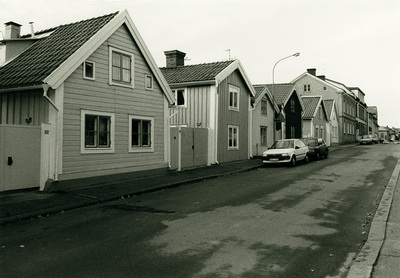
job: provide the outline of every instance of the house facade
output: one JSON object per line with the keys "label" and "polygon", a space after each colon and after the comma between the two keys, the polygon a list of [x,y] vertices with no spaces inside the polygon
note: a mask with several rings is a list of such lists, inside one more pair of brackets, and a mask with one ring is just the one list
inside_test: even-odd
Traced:
{"label": "house facade", "polygon": [[275,117],[275,140],[284,139],[298,138],[302,138],[302,115],[304,108],[301,99],[300,95],[298,94],[296,85],[293,83],[286,83],[282,84],[267,84],[267,88],[271,93],[273,100],[277,105],[279,109],[279,113]]}
{"label": "house facade", "polygon": [[328,146],[339,143],[339,139],[338,135],[339,131],[338,126],[339,126],[336,107],[335,105],[335,101],[333,99],[329,99],[327,100],[323,100],[325,108],[326,108],[328,121],[327,126],[327,131],[326,142]]}
{"label": "house facade", "polygon": [[169,148],[168,107],[174,100],[173,94],[127,12],[121,12],[64,25],[26,36],[6,37],[3,43],[7,47],[8,39],[25,43],[25,37],[32,42],[30,46],[0,67],[0,98],[1,102],[0,135],[15,141],[18,134],[35,131],[34,140],[25,143],[24,148],[36,151],[29,159],[29,164],[36,165],[36,174],[29,178],[35,182],[29,183],[12,180],[12,173],[28,166],[23,162],[28,158],[19,152],[12,142],[1,141],[0,152],[10,161],[2,161],[0,166],[1,176],[1,190],[17,189],[12,186],[17,182],[24,187],[34,187],[39,186],[42,190],[53,182],[105,175],[168,167],[169,157]]}
{"label": "house facade", "polygon": [[253,156],[261,156],[264,151],[268,150],[269,147],[271,147],[275,140],[275,114],[279,113],[279,109],[277,105],[273,102],[273,98],[271,94],[268,89],[266,84],[262,85],[253,85],[256,95],[254,99],[252,114],[252,150]]}
{"label": "house facade", "polygon": [[[165,67],[161,69],[175,96],[175,102],[170,108],[170,127],[204,128],[208,129],[208,140],[207,149],[203,150],[208,154],[207,165],[251,158],[251,116],[251,98],[255,96],[255,92],[240,62],[236,60],[185,66],[184,61],[185,53],[177,50],[165,51],[167,63]],[[193,149],[197,148],[193,144]]]}
{"label": "house facade", "polygon": [[324,139],[327,143],[327,138],[330,138],[330,131],[328,127],[328,122],[329,124],[327,112],[322,96],[301,96],[304,108],[303,119],[303,137],[316,137]]}
{"label": "house facade", "polygon": [[311,96],[315,95],[322,96],[323,100],[334,99],[338,115],[338,132],[339,144],[356,142],[356,114],[357,102],[353,93],[342,84],[338,82],[328,79],[324,75],[318,76],[316,74],[316,69],[307,69],[307,71],[292,81],[299,89],[299,94],[302,96]]}

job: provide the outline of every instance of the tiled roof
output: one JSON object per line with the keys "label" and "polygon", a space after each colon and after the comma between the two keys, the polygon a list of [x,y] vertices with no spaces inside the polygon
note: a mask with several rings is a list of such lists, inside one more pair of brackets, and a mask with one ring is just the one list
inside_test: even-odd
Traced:
{"label": "tiled roof", "polygon": [[332,99],[328,99],[330,100],[323,100],[326,110],[327,110],[328,118],[332,117],[331,116],[334,100]]}
{"label": "tiled roof", "polygon": [[[14,59],[0,68],[0,89],[11,88],[19,86],[25,86],[38,85],[42,84],[43,80],[61,65],[65,61],[113,18],[117,15],[118,12],[111,14],[74,23],[63,25],[51,29],[45,30],[48,32],[53,31],[50,35],[37,41],[30,47]],[[41,31],[36,34],[41,34],[45,31]]]}
{"label": "tiled roof", "polygon": [[164,76],[166,80],[169,84],[173,84],[190,82],[203,81],[207,81],[214,80],[217,75],[232,63],[235,61],[233,60],[227,61],[208,63],[193,65],[182,66],[174,67],[165,67],[160,69]]}
{"label": "tiled roof", "polygon": [[255,84],[257,85],[253,85],[254,90],[255,88],[256,94],[255,98],[257,99],[263,91],[267,85],[265,84]]}
{"label": "tiled roof", "polygon": [[294,84],[292,83],[285,83],[283,84],[267,84],[267,87],[271,94],[274,98],[275,102],[279,105],[283,105],[287,99],[290,94],[292,93],[292,89],[294,88]]}
{"label": "tiled roof", "polygon": [[321,98],[320,96],[314,96],[310,97],[306,96],[308,97],[302,97],[302,101],[304,106],[304,111],[303,118],[309,119],[314,117],[314,114],[317,108],[317,104],[318,105]]}

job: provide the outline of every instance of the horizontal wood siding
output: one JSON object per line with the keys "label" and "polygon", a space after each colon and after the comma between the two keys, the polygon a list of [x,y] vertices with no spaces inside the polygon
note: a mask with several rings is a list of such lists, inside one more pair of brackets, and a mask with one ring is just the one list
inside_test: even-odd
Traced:
{"label": "horizontal wood siding", "polygon": [[[115,169],[116,173],[132,171],[145,168],[166,167],[167,165],[164,161],[164,109],[165,97],[159,85],[154,77],[154,89],[150,90],[145,90],[145,74],[152,74],[151,70],[130,34],[124,25],[122,26],[87,59],[95,63],[95,81],[83,79],[83,69],[80,65],[64,83],[64,109],[63,172],[60,179],[66,176],[69,178],[89,176]],[[81,154],[81,109],[103,112],[115,113],[115,152],[111,154]],[[133,53],[134,57],[134,89],[109,85],[109,46]],[[134,115],[150,117],[154,117],[154,152],[146,153],[129,153],[129,115]]]}
{"label": "horizontal wood siding", "polygon": [[[248,125],[250,93],[243,79],[237,70],[219,84],[218,89],[219,98],[218,129],[218,160],[220,163],[244,159],[248,159],[248,141],[250,136],[249,131],[250,130]],[[232,125],[239,126],[239,150],[228,150],[228,125]],[[229,85],[237,86],[240,90],[239,111],[234,111],[229,109]]]}
{"label": "horizontal wood siding", "polygon": [[170,124],[173,125],[187,125],[187,127],[202,127],[204,128],[209,127],[210,121],[210,113],[209,109],[210,105],[210,86],[198,86],[194,87],[187,87],[187,107],[170,108],[170,117],[171,115]]}
{"label": "horizontal wood siding", "polygon": [[[47,100],[43,96],[43,90],[29,90],[27,91],[21,91],[5,93],[0,94],[0,124],[21,125],[39,126],[42,123],[48,123],[48,104]],[[24,120],[28,117],[32,117],[32,121],[28,123]]]}

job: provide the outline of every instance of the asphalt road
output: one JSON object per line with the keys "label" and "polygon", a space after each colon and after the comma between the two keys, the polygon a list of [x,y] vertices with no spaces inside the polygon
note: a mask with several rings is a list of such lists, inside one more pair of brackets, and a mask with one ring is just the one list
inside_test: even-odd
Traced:
{"label": "asphalt road", "polygon": [[400,145],[373,145],[355,147],[331,153],[330,158],[290,167],[264,167],[256,170],[205,181],[176,188],[121,200],[12,224],[1,227],[0,277],[263,277],[345,277],[349,266],[367,239],[369,226],[386,185],[400,155]]}

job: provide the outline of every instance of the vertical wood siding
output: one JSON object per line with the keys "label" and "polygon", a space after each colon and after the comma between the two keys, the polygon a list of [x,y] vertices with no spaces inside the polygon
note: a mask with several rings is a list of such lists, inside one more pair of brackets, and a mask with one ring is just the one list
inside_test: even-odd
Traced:
{"label": "vertical wood siding", "polygon": [[[114,169],[116,173],[121,172],[133,171],[137,169],[161,167],[167,166],[164,160],[164,107],[165,97],[159,85],[154,77],[154,89],[150,90],[145,90],[145,74],[152,74],[151,70],[126,27],[123,25],[95,51],[87,60],[95,62],[95,80],[85,80],[82,76],[82,66],[78,67],[65,82],[64,87],[64,130],[63,153],[63,173],[59,179],[92,176],[96,173],[103,173]],[[81,139],[80,129],[81,121],[81,109],[94,110],[94,111],[115,113],[115,152],[111,154],[82,154],[80,149]],[[134,57],[134,89],[108,85],[109,75],[109,46],[133,53]],[[154,117],[154,152],[146,153],[129,153],[129,115],[134,115]]]}
{"label": "vertical wood siding", "polygon": [[194,127],[192,128],[201,127],[205,128],[210,126],[210,121],[210,86],[199,86],[195,87],[187,87],[187,107],[182,108],[180,107],[174,108],[170,108],[170,117],[171,115],[170,124],[173,125],[185,125],[188,127]]}
{"label": "vertical wood siding", "polygon": [[[248,153],[249,128],[248,124],[249,112],[250,92],[239,72],[236,70],[219,84],[218,90],[219,96],[219,110],[218,114],[219,119],[218,126],[218,160],[220,163],[244,159],[248,158]],[[239,150],[228,150],[228,125],[234,125],[239,126]],[[229,110],[229,84],[240,88],[239,111]]]}
{"label": "vertical wood siding", "polygon": [[[0,124],[21,125],[39,126],[42,123],[48,123],[48,104],[47,100],[43,96],[43,90],[30,90],[28,91],[21,91],[5,93],[0,94]],[[28,123],[24,120],[28,117],[32,117],[32,121]]]}

